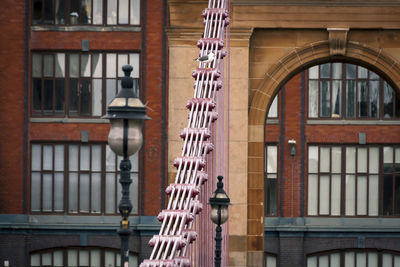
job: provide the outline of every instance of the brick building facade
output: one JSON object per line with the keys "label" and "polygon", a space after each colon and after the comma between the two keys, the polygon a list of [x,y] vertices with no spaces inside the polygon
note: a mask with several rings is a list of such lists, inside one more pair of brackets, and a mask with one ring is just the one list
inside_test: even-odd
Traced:
{"label": "brick building facade", "polygon": [[134,168],[132,176],[135,186],[131,188],[131,196],[134,208],[130,220],[133,229],[130,244],[133,266],[149,255],[148,241],[151,235],[157,232],[159,225],[155,217],[164,205],[165,171],[165,154],[166,100],[166,56],[164,27],[166,19],[165,1],[110,0],[96,1],[2,1],[0,5],[3,11],[0,17],[1,39],[0,67],[1,71],[1,104],[6,111],[1,114],[0,185],[0,266],[93,266],[118,266],[120,241],[116,232],[120,219],[117,209],[119,195],[117,159],[106,145],[110,122],[101,118],[105,113],[106,106],[117,92],[121,75],[121,66],[128,63],[134,66],[133,76],[139,88],[140,99],[148,106],[147,113],[153,119],[144,125],[144,143],[139,154],[132,158]]}

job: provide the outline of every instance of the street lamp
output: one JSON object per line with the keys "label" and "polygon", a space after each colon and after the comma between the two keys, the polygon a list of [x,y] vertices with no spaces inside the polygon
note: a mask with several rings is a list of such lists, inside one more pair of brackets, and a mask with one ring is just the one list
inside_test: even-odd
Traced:
{"label": "street lamp", "polygon": [[228,207],[230,204],[230,200],[226,193],[223,189],[222,176],[218,176],[217,179],[218,179],[217,188],[209,200],[209,204],[211,205],[211,219],[214,224],[217,224],[215,242],[216,240],[215,257],[215,267],[221,267],[221,246],[222,236],[221,234],[222,230],[221,225],[227,221],[228,217]]}
{"label": "street lamp", "polygon": [[133,78],[129,77],[134,67],[126,65],[121,68],[125,75],[120,82],[122,88],[116,97],[112,100],[107,109],[107,114],[103,117],[110,120],[111,126],[108,138],[108,143],[111,149],[118,155],[124,157],[120,164],[120,177],[119,181],[122,188],[122,196],[118,207],[122,218],[118,232],[121,240],[121,267],[128,267],[129,257],[129,237],[131,233],[129,225],[128,217],[132,209],[132,205],[129,196],[129,188],[132,181],[130,177],[131,163],[128,157],[136,153],[141,147],[143,142],[142,131],[143,121],[150,119],[146,114],[146,108],[133,90]]}

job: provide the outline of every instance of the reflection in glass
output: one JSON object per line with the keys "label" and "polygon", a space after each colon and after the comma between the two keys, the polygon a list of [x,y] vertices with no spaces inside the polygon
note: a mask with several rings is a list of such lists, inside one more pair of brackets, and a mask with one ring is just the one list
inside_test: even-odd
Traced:
{"label": "reflection in glass", "polygon": [[81,0],[81,23],[84,24],[91,24],[91,0]]}
{"label": "reflection in glass", "polygon": [[309,83],[309,93],[308,95],[309,99],[308,104],[309,102],[308,111],[308,115],[310,118],[314,118],[318,117],[318,109],[319,111],[318,104],[319,100],[318,99],[318,81],[314,80],[310,80]]}
{"label": "reflection in glass", "polygon": [[89,116],[90,114],[91,109],[90,105],[91,99],[91,90],[90,85],[91,87],[90,80],[81,80],[80,89],[80,115],[84,115]]}
{"label": "reflection in glass", "polygon": [[346,116],[349,118],[354,118],[356,113],[355,111],[356,109],[356,100],[355,81],[353,80],[348,80],[347,83],[346,103]]}
{"label": "reflection in glass", "polygon": [[330,115],[330,85],[328,81],[320,81],[320,91],[321,89],[320,101],[321,105],[320,110],[320,116],[323,117],[329,117]]}
{"label": "reflection in glass", "polygon": [[133,25],[139,25],[140,23],[140,0],[129,0],[131,1],[130,8],[130,24]]}
{"label": "reflection in glass", "polygon": [[79,55],[77,54],[70,54],[69,59],[70,59],[69,66],[69,73],[70,77],[74,77],[75,78],[79,77]]}
{"label": "reflection in glass", "polygon": [[341,81],[339,80],[334,80],[332,83],[333,88],[332,89],[332,116],[333,118],[337,118],[341,116]]}
{"label": "reflection in glass", "polygon": [[129,0],[119,0],[119,24],[128,24],[129,22]]}
{"label": "reflection in glass", "polygon": [[331,76],[330,70],[331,64],[329,63],[324,64],[320,65],[320,78],[330,78]]}
{"label": "reflection in glass", "polygon": [[65,5],[66,1],[62,0],[56,0],[56,19],[55,23],[58,24],[65,24],[65,15],[66,7]]}
{"label": "reflection in glass", "polygon": [[52,77],[53,75],[53,55],[44,55],[44,76],[47,77]]}
{"label": "reflection in glass", "polygon": [[358,113],[359,117],[367,117],[368,115],[368,107],[367,103],[368,99],[368,86],[366,81],[359,81],[358,84],[358,109],[359,109]]}
{"label": "reflection in glass", "polygon": [[97,54],[92,54],[92,76],[97,78],[101,78],[102,76],[102,54],[99,54],[95,53]]}
{"label": "reflection in glass", "polygon": [[392,118],[394,110],[393,109],[393,90],[390,85],[386,82],[384,82],[383,99],[383,110],[384,114],[383,115],[384,119]]}
{"label": "reflection in glass", "polygon": [[350,64],[346,64],[346,78],[349,79],[355,79],[356,77],[356,65]]}
{"label": "reflection in glass", "polygon": [[107,24],[112,25],[118,24],[117,23],[117,1],[107,1]]}
{"label": "reflection in glass", "polygon": [[55,57],[56,62],[55,67],[56,77],[65,77],[65,54],[63,53],[57,53]]}
{"label": "reflection in glass", "polygon": [[377,118],[379,114],[379,81],[375,80],[374,81],[370,81],[370,91],[369,93],[370,99],[369,116]]}
{"label": "reflection in glass", "polygon": [[101,0],[93,0],[93,24],[99,25],[97,24],[103,24],[103,15],[102,17],[103,11],[103,1]]}
{"label": "reflection in glass", "polygon": [[90,54],[82,54],[81,57],[81,76],[84,77],[90,77]]}

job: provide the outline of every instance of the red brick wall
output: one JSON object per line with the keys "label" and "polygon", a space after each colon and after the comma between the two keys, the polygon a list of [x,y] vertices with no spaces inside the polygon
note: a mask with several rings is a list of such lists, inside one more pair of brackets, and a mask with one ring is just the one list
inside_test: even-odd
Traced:
{"label": "red brick wall", "polygon": [[23,171],[24,169],[23,154],[24,94],[24,70],[26,62],[24,61],[25,45],[25,1],[3,0],[0,3],[0,108],[1,106],[0,118],[0,213],[22,213],[23,209]]}

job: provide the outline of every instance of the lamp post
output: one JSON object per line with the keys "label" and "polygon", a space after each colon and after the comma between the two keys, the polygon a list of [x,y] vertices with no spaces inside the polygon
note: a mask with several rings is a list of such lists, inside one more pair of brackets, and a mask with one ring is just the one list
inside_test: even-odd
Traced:
{"label": "lamp post", "polygon": [[215,239],[216,243],[215,254],[215,267],[221,267],[221,246],[222,236],[221,234],[222,230],[221,225],[227,221],[228,217],[228,207],[230,204],[230,200],[226,193],[223,189],[222,176],[218,176],[217,179],[218,179],[217,188],[214,192],[212,196],[209,200],[209,204],[211,205],[211,219],[213,223],[217,225],[216,230],[216,234]]}
{"label": "lamp post", "polygon": [[132,205],[129,197],[130,185],[132,181],[130,177],[131,163],[128,157],[136,153],[141,147],[143,142],[142,131],[143,121],[150,119],[146,114],[146,108],[133,90],[133,78],[129,77],[134,67],[126,65],[121,68],[125,75],[120,82],[122,88],[116,97],[112,100],[107,109],[107,114],[103,117],[110,120],[111,126],[108,138],[108,143],[112,151],[123,158],[120,164],[120,177],[119,181],[122,188],[122,196],[118,207],[122,218],[118,232],[121,240],[121,267],[128,267],[129,261],[129,237],[131,233],[129,225],[128,217],[132,209]]}

